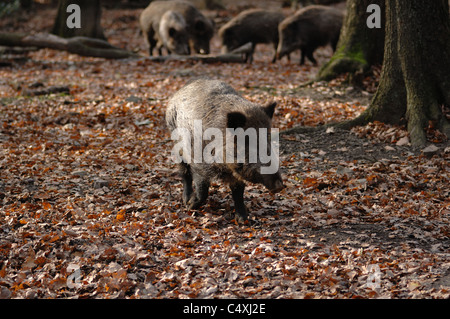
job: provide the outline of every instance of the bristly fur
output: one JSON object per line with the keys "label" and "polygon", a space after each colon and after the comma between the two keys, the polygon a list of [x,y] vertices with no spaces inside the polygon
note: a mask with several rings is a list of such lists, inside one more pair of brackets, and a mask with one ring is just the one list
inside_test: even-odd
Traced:
{"label": "bristly fur", "polygon": [[169,10],[179,14],[183,17],[186,24],[186,29],[189,39],[191,53],[195,53],[208,54],[210,50],[210,41],[214,33],[214,27],[212,21],[204,16],[197,8],[187,1],[181,1],[171,0],[169,1],[152,1],[142,12],[139,18],[140,26],[144,36],[145,41],[149,44],[149,54],[152,55],[153,50],[161,36],[158,35],[160,28],[161,19],[165,12],[169,11]]}
{"label": "bristly fur", "polygon": [[[219,29],[218,34],[222,42],[222,49],[225,53],[231,51],[247,43],[252,43],[252,50],[247,58],[251,63],[255,46],[260,43],[265,43],[272,44],[276,55],[276,50],[278,43],[278,25],[285,17],[283,13],[279,12],[260,9],[249,9],[242,12],[228,22]],[[275,62],[275,54],[272,61]]]}
{"label": "bristly fur", "polygon": [[[209,127],[219,128],[226,137],[227,121],[227,115],[231,113],[242,114],[247,119],[243,128],[267,128],[270,132],[271,122],[270,114],[273,114],[274,108],[276,103],[269,103],[267,107],[263,107],[247,100],[242,97],[230,86],[223,82],[211,80],[201,79],[187,85],[175,94],[170,100],[167,111],[166,116],[167,125],[171,131],[177,128],[184,127],[190,130],[194,119],[202,119],[204,125],[203,130]],[[232,163],[230,165],[217,163],[209,164],[199,164],[192,165],[192,170],[201,175],[211,177],[228,181],[232,175],[237,177],[242,180],[242,176],[234,172],[234,167]],[[226,144],[224,144],[224,153]],[[252,180],[256,180],[253,176]]]}
{"label": "bristly fur", "polygon": [[[223,155],[226,156],[227,147],[227,128],[241,128],[245,130],[252,127],[257,133],[259,128],[263,128],[270,134],[271,121],[276,103],[271,102],[264,106],[253,103],[240,96],[232,87],[225,83],[217,80],[197,79],[188,83],[170,98],[166,113],[166,121],[168,128],[172,131],[181,128],[187,129],[191,134],[191,149],[194,149],[194,121],[201,120],[202,137],[204,131],[209,128],[217,128],[222,132],[223,142]],[[189,208],[195,209],[201,206],[206,200],[210,183],[214,179],[221,180],[230,186],[238,219],[243,220],[247,219],[247,212],[243,200],[243,195],[246,181],[265,185],[271,191],[278,191],[284,187],[281,178],[279,171],[273,174],[261,175],[261,163],[250,163],[246,159],[243,164],[236,161],[237,152],[235,148],[234,157],[234,162],[229,163],[228,159],[220,163],[194,163],[195,154],[191,153],[191,158],[186,158],[187,154],[183,154],[184,163],[179,164],[184,186],[183,200]],[[202,139],[203,149],[208,143]],[[195,193],[192,187],[193,182],[195,186]]]}
{"label": "bristly fur", "polygon": [[277,50],[277,57],[279,59],[297,49],[301,49],[301,57],[300,64],[304,64],[306,56],[315,64],[318,63],[313,56],[314,51],[319,47],[331,44],[335,51],[343,22],[344,14],[338,10],[334,8],[321,5],[311,5],[299,10],[293,15],[288,17],[279,24],[279,42]]}

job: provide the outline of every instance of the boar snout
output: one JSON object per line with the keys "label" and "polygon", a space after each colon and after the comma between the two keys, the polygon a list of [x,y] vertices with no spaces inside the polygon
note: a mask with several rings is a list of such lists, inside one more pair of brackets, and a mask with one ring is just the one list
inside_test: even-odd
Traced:
{"label": "boar snout", "polygon": [[281,180],[277,180],[275,183],[274,188],[270,189],[269,188],[270,193],[273,193],[274,194],[279,192],[285,188],[285,186]]}
{"label": "boar snout", "polygon": [[274,194],[279,192],[286,187],[284,185],[280,174],[278,173],[277,173],[272,175],[267,175],[263,177],[263,185],[268,189],[270,193]]}

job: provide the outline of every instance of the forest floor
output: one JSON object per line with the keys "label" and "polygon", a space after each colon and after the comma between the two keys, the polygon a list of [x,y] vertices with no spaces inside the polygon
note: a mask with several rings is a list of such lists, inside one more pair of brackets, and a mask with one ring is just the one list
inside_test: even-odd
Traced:
{"label": "forest floor", "polygon": [[[201,75],[228,82],[245,97],[255,102],[278,101],[273,125],[282,131],[297,126],[312,127],[353,118],[367,107],[376,88],[379,70],[364,79],[364,88],[351,87],[344,77],[328,83],[318,83],[298,88],[316,74],[318,66],[298,64],[299,54],[293,54],[291,59],[270,63],[272,47],[259,45],[252,64],[234,64],[169,61],[157,63],[142,59],[110,60],[82,57],[64,52],[45,49],[21,53],[5,53],[0,59],[11,63],[0,68],[0,298],[450,298],[450,143],[434,130],[429,128],[430,149],[414,149],[408,144],[406,128],[375,123],[349,131],[333,130],[313,130],[280,137],[280,156],[283,177],[287,188],[274,196],[258,185],[248,185],[245,195],[251,221],[239,226],[233,221],[233,206],[230,191],[218,182],[212,185],[207,204],[200,210],[188,211],[181,204],[182,185],[170,157],[172,142],[164,120],[167,99],[190,79]],[[141,10],[103,10],[102,24],[107,38],[114,45],[148,54],[138,30],[137,18]],[[49,31],[56,10],[42,9],[29,14],[11,15],[0,22],[3,31]],[[209,12],[219,24],[242,7],[227,11]],[[315,54],[321,66],[331,55],[331,48],[320,48]],[[61,93],[45,94],[45,88],[64,87]],[[219,42],[216,35],[212,42],[212,53],[219,53]]]}

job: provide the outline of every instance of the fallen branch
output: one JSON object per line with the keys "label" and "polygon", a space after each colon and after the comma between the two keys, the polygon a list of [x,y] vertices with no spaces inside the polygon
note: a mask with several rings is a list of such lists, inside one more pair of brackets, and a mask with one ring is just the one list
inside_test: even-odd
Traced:
{"label": "fallen branch", "polygon": [[28,35],[21,33],[0,33],[0,45],[11,46],[47,48],[58,50],[62,50],[77,54],[82,56],[99,57],[114,59],[118,59],[132,57],[139,57],[136,53],[131,52],[116,47],[103,40],[85,37],[62,38],[52,34],[44,33],[40,33]]}
{"label": "fallen branch", "polygon": [[51,86],[46,88],[31,89],[25,90],[21,93],[25,96],[36,96],[52,94],[57,93],[61,93],[70,94],[70,88],[67,86]]}
{"label": "fallen branch", "polygon": [[155,62],[176,61],[199,61],[207,63],[214,63],[218,62],[227,63],[244,63],[245,61],[241,55],[237,54],[227,53],[228,54],[212,55],[176,55],[158,56],[144,57],[147,59]]}
{"label": "fallen branch", "polygon": [[214,63],[218,62],[227,63],[245,63],[246,60],[245,55],[251,51],[251,43],[246,44],[229,53],[214,55],[173,55],[150,57],[145,57],[136,53],[121,49],[114,46],[103,40],[86,37],[81,37],[63,38],[52,34],[44,33],[31,34],[31,35],[20,33],[0,33],[0,45],[6,46],[25,47],[47,48],[66,51],[83,56],[108,58],[111,59],[134,58],[144,58],[155,62],[176,61],[199,61],[207,63]]}
{"label": "fallen branch", "polygon": [[179,61],[199,61],[207,63],[214,63],[218,62],[227,63],[246,63],[246,54],[250,54],[252,46],[250,42],[228,53],[221,54],[217,55],[169,55],[165,56],[145,57],[152,61],[158,62],[162,62],[174,60]]}

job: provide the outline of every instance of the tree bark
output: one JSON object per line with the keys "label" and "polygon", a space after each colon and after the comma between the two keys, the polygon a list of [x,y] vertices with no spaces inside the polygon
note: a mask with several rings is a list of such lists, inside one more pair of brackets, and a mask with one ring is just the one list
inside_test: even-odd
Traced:
{"label": "tree bark", "polygon": [[[53,26],[52,33],[64,38],[79,36],[102,39],[106,39],[101,26],[101,11],[100,0],[59,0],[57,15]],[[81,28],[69,28],[67,25],[67,20],[71,13],[72,12],[67,12],[67,7],[71,4],[76,4],[80,6],[81,10]]]}
{"label": "tree bark", "polygon": [[447,0],[437,0],[424,2],[420,0],[392,0],[386,8],[386,26],[385,57],[379,86],[369,108],[356,119],[341,124],[340,127],[350,127],[356,125],[363,125],[369,122],[377,120],[383,122],[400,124],[406,122],[412,146],[423,146],[427,143],[425,129],[430,121],[445,134],[450,138],[450,125],[442,111],[443,105],[450,107],[450,78],[449,74],[450,66],[450,29],[449,8]]}
{"label": "tree bark", "polygon": [[[449,73],[450,67],[450,30],[449,9],[447,0],[438,0],[426,2],[416,0],[412,1],[402,1],[396,0],[398,16],[397,26],[399,34],[398,41],[398,46],[407,95],[407,106],[406,115],[408,122],[408,130],[415,144],[424,144],[426,140],[424,128],[430,120],[438,123],[438,127],[450,138],[450,129],[448,121],[443,116],[440,107],[444,102],[450,107],[450,77]],[[411,14],[406,14],[402,12],[411,12]]]}
{"label": "tree bark", "polygon": [[318,72],[317,80],[323,80],[327,81],[332,79],[343,73],[355,73],[361,71],[367,71],[372,65],[381,64],[383,60],[384,36],[384,24],[378,29],[371,29],[367,27],[367,19],[369,15],[366,11],[369,4],[378,4],[381,9],[381,17],[384,16],[385,0],[347,0],[347,10],[336,51],[333,56]]}
{"label": "tree bark", "polygon": [[379,88],[371,102],[371,106],[357,118],[340,124],[341,128],[349,128],[358,125],[364,125],[372,121],[378,121],[389,124],[397,124],[405,120],[406,105],[405,101],[406,97],[406,91],[397,47],[398,39],[398,34],[396,24],[397,15],[395,6],[386,8],[386,19],[384,49],[384,61],[379,84]]}

